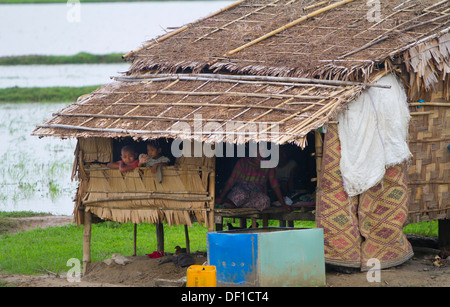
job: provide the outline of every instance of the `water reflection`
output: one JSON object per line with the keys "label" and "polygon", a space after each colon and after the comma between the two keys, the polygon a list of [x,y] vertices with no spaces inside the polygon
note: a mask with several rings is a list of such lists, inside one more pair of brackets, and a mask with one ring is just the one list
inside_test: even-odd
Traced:
{"label": "water reflection", "polygon": [[54,214],[71,215],[73,210],[73,204],[72,200],[75,194],[76,182],[70,181],[76,140],[62,140],[55,138],[38,138],[30,135],[35,126],[41,123],[53,113],[64,107],[67,103],[19,103],[15,104],[0,104],[0,115],[2,119],[0,123],[0,134],[2,138],[2,145],[0,149],[0,211],[25,211],[49,212]]}

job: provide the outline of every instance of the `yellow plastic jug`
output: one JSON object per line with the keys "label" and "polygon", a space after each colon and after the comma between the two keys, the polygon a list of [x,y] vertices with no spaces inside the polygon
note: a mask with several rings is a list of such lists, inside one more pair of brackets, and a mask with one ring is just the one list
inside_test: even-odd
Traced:
{"label": "yellow plastic jug", "polygon": [[216,266],[191,265],[187,271],[187,282],[186,287],[216,287]]}

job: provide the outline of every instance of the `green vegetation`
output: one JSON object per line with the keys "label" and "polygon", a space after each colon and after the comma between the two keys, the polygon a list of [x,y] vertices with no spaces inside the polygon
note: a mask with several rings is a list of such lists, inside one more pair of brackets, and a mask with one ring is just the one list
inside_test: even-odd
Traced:
{"label": "green vegetation", "polygon": [[22,211],[12,211],[10,212],[0,211],[0,220],[7,218],[27,217],[37,216],[41,216],[50,215],[49,213],[42,212]]}
{"label": "green vegetation", "polygon": [[76,102],[78,97],[91,92],[99,87],[97,84],[96,86],[74,87],[60,87],[38,88],[24,88],[14,87],[10,88],[0,89],[0,103],[3,102]]}
{"label": "green vegetation", "polygon": [[103,64],[120,63],[124,63],[121,53],[117,53],[102,55],[98,55],[87,53],[82,52],[75,55],[69,56],[60,56],[38,55],[14,56],[6,56],[0,57],[0,65],[46,65],[69,64]]}
{"label": "green vegetation", "polygon": [[[1,236],[0,255],[0,272],[18,274],[42,274],[43,270],[47,270],[57,273],[68,272],[67,261],[71,258],[76,258],[82,261],[82,249],[83,227],[79,227],[74,224],[65,226],[31,230],[14,234],[5,234]],[[129,257],[133,252],[133,233],[134,223],[123,224],[112,222],[107,222],[92,225],[92,261],[95,262],[110,258],[115,252]],[[137,255],[149,254],[156,250],[156,243],[155,226],[151,224],[139,224],[137,235]],[[184,226],[165,227],[165,244],[167,252],[173,252],[176,245],[185,246]],[[189,231],[192,251],[206,251],[206,238],[207,228],[195,224]]]}
{"label": "green vegetation", "polygon": [[[83,227],[79,227],[72,223],[71,225],[32,230],[15,234],[0,234],[1,243],[0,248],[0,272],[15,274],[42,274],[43,270],[62,273],[69,269],[66,264],[68,259],[75,258],[82,260],[82,249]],[[134,224],[130,223],[123,224],[114,222],[106,222],[92,225],[92,261],[95,262],[110,258],[115,252],[129,257],[133,252],[133,232]],[[156,250],[155,225],[142,223],[138,225],[137,240],[137,255],[149,254]],[[165,225],[164,233],[166,252],[173,252],[176,245],[185,246],[184,225],[168,227]],[[206,240],[207,229],[195,223],[192,228],[189,228],[190,244],[191,251],[207,251]],[[295,227],[314,227],[314,222],[297,222]],[[0,220],[17,215],[10,213],[0,213]],[[27,213],[20,213],[21,217]],[[273,227],[278,224],[274,221]]]}
{"label": "green vegetation", "polygon": [[415,234],[426,236],[438,237],[438,222],[437,220],[433,220],[428,222],[424,222],[414,223],[406,225],[403,229],[404,233]]}
{"label": "green vegetation", "polygon": [[[58,273],[68,272],[67,261],[71,258],[76,258],[82,261],[82,248],[83,226],[79,227],[72,223],[71,225],[32,230],[15,234],[0,234],[1,241],[0,248],[0,272],[15,274],[40,274],[46,270]],[[134,224],[130,223],[123,224],[114,222],[103,222],[92,226],[92,261],[95,262],[110,258],[115,252],[129,257],[133,252],[133,232]],[[137,240],[137,255],[143,255],[151,253],[156,250],[155,225],[142,223],[138,225]],[[168,227],[165,224],[165,246],[167,252],[173,252],[176,245],[185,246],[184,225]],[[207,229],[195,223],[189,231],[191,251],[207,251],[206,241]],[[416,231],[423,235],[437,236],[437,221],[409,224],[404,231],[416,233]],[[22,212],[18,213],[0,212],[0,222],[11,217],[28,215],[33,213]],[[311,228],[315,226],[315,222],[296,222],[295,227]],[[278,221],[271,221],[270,226],[278,226]],[[232,219],[225,219],[225,224]]]}

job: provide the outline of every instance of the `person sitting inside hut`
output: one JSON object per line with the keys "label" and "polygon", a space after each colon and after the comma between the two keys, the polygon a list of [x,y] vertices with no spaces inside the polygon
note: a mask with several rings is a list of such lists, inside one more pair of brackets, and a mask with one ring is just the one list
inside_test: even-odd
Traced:
{"label": "person sitting inside hut", "polygon": [[274,168],[260,168],[261,157],[259,156],[251,158],[249,157],[241,158],[235,166],[220,195],[216,200],[216,203],[229,209],[236,208],[255,208],[261,211],[269,207],[271,202],[267,192],[267,180],[269,182],[283,208],[290,210],[290,206],[287,206],[282,196],[278,182],[276,178]]}
{"label": "person sitting inside hut", "polygon": [[119,171],[123,173],[124,172],[130,171],[138,167],[139,162],[137,159],[137,154],[133,147],[128,145],[123,147],[122,146],[121,153],[121,160],[120,160],[116,162],[111,162],[107,164],[107,167],[113,169],[119,169]]}
{"label": "person sitting inside hut", "polygon": [[139,155],[139,167],[151,167],[151,172],[155,174],[156,172],[156,177],[159,183],[163,182],[162,181],[162,166],[167,165],[171,160],[167,157],[162,155],[162,147],[158,141],[155,140],[147,143],[147,154],[143,154]]}
{"label": "person sitting inside hut", "polygon": [[278,165],[275,170],[277,179],[280,185],[281,192],[285,196],[295,191],[295,187],[294,183],[297,167],[297,162],[293,159],[291,159],[286,149],[281,146],[280,149],[280,160]]}
{"label": "person sitting inside hut", "polygon": [[170,161],[171,160],[167,157],[162,155],[162,148],[160,144],[156,141],[152,141],[147,144],[147,154],[140,154],[139,157],[139,166],[142,167],[151,167],[152,173],[156,173],[158,167],[161,166],[167,165]]}

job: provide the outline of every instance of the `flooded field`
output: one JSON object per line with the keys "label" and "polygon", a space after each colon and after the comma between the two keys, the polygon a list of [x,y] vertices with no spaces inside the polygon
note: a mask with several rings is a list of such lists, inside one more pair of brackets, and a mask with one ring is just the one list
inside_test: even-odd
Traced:
{"label": "flooded field", "polygon": [[69,215],[73,212],[73,199],[76,187],[76,182],[70,182],[76,140],[62,140],[54,138],[40,138],[30,135],[36,125],[40,124],[53,113],[64,107],[67,103],[17,103],[15,104],[0,104],[0,134],[2,138],[2,145],[0,149],[0,211],[19,211],[24,210],[42,212],[49,212],[54,214]]}
{"label": "flooded field", "polygon": [[72,8],[65,3],[13,4],[0,4],[0,56],[40,54],[38,55],[72,55],[81,52],[100,54],[127,52],[139,48],[144,41],[153,39],[172,30],[166,28],[179,27],[208,15],[232,3],[232,1],[152,1],[145,2],[85,3],[81,1],[76,19],[70,18]]}
{"label": "flooded field", "polygon": [[[0,56],[39,55],[72,55],[82,52],[97,54],[125,53],[138,48],[146,41],[168,32],[173,27],[179,27],[203,17],[224,7],[233,1],[157,1],[151,2],[80,3],[79,20],[68,19],[70,7],[65,3],[25,4],[0,4]],[[71,215],[73,210],[73,199],[77,183],[70,181],[76,141],[51,138],[40,139],[30,135],[35,127],[67,104],[57,103],[31,103],[0,104],[0,134],[3,140],[0,150],[0,211],[15,211],[26,210],[65,215]],[[16,87],[43,87],[66,86],[73,87],[104,84],[110,81],[109,77],[117,75],[128,68],[129,63],[119,64],[85,65],[81,64],[65,65],[24,65],[0,67],[0,88]]]}
{"label": "flooded field", "polygon": [[129,65],[127,62],[122,64],[77,64],[55,65],[28,65],[0,66],[0,88],[16,87],[54,87],[59,86],[76,87],[96,85],[100,85],[111,82],[110,76],[117,76],[128,69]]}

